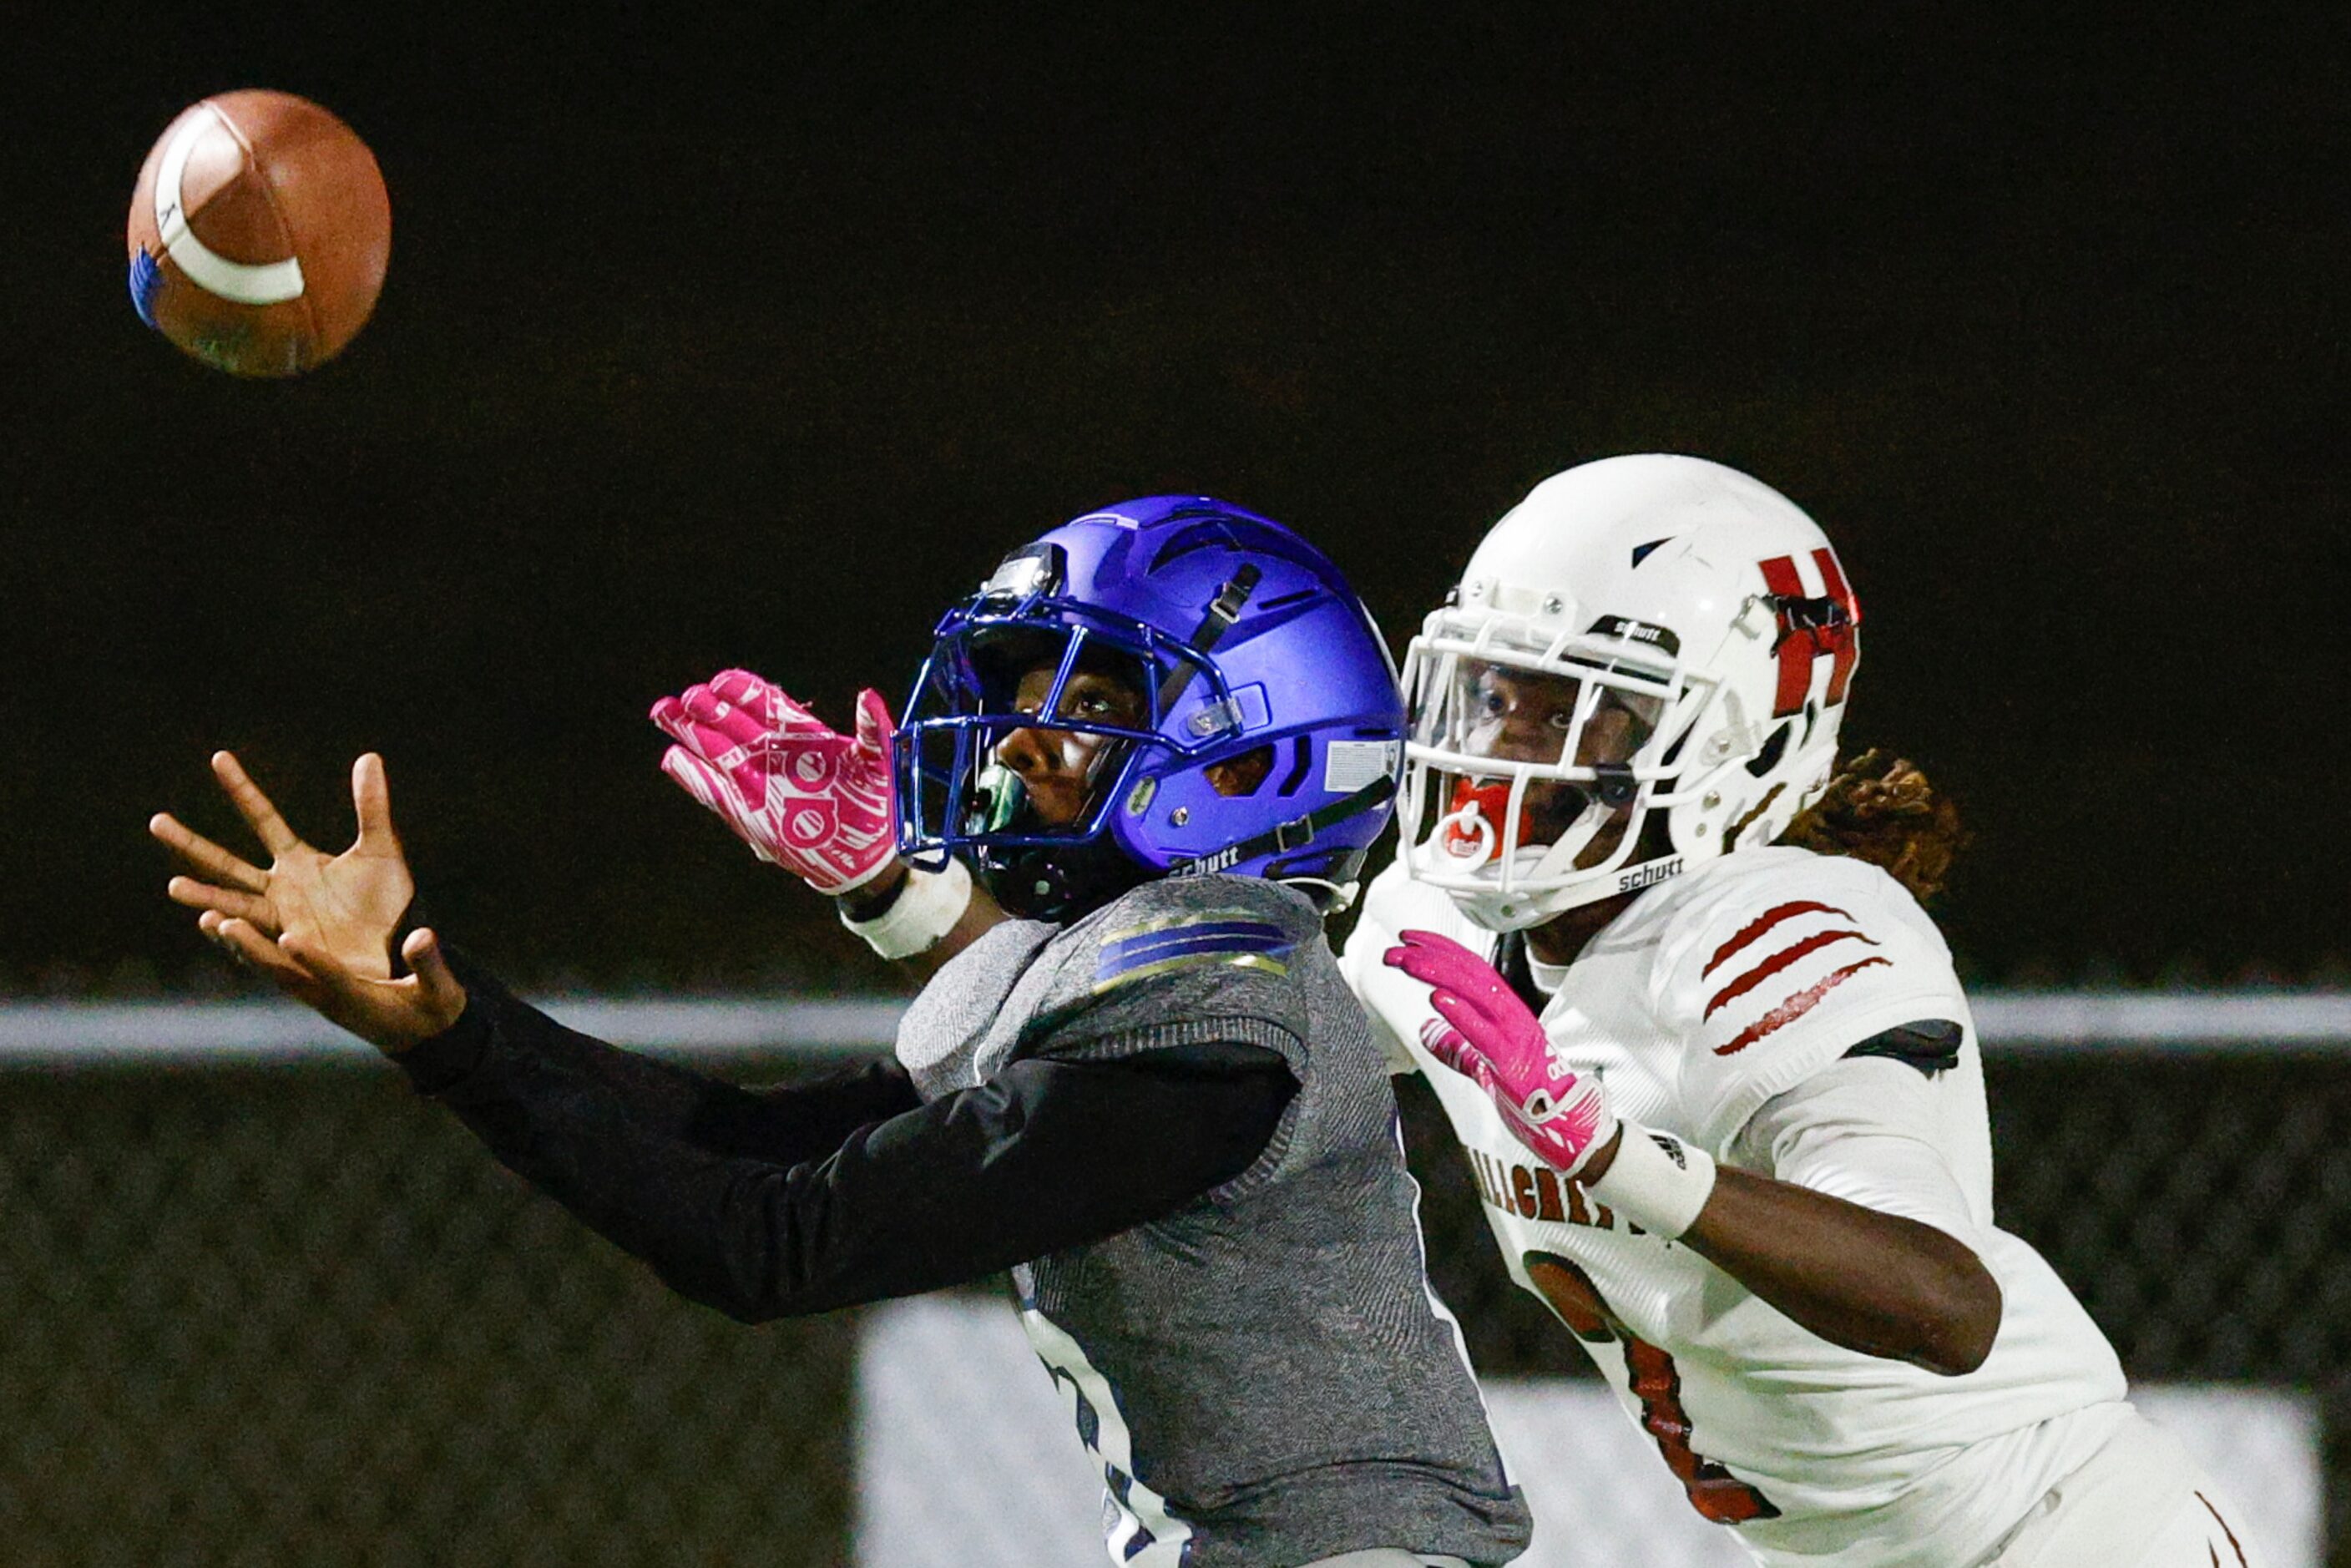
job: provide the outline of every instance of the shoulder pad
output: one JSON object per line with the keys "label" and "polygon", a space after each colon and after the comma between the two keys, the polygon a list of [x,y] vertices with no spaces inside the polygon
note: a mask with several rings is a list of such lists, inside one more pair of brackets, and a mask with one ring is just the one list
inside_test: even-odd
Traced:
{"label": "shoulder pad", "polygon": [[1721,1148],[1760,1104],[1884,1031],[1925,1019],[1949,1019],[1968,1028],[1969,1017],[1948,948],[1915,901],[1883,872],[1864,862],[1798,852],[1758,859],[1746,874],[1710,879],[1706,894],[1677,913],[1661,945],[1657,981],[1663,1014],[1687,1044],[1681,1064],[1683,1098],[1708,1147]]}
{"label": "shoulder pad", "polygon": [[1084,1051],[1123,1051],[1213,1039],[1268,1044],[1303,1041],[1310,1032],[1307,1009],[1293,968],[1314,956],[1322,941],[1320,914],[1302,894],[1261,879],[1214,875],[1144,883],[1063,931],[1050,946],[1050,972],[1033,1013],[1021,1028],[1019,1053],[1063,1055]]}
{"label": "shoulder pad", "polygon": [[1212,966],[1286,974],[1288,956],[1301,941],[1320,933],[1320,917],[1303,895],[1262,879],[1217,876],[1144,883],[1091,917],[1092,988],[1097,995],[1158,976]]}

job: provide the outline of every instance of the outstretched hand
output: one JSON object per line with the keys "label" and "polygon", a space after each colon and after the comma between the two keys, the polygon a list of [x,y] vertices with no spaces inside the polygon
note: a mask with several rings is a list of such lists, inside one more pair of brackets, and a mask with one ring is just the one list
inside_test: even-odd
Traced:
{"label": "outstretched hand", "polygon": [[351,778],[359,836],[344,852],[331,857],[299,838],[231,754],[223,750],[211,758],[215,776],[271,859],[266,870],[196,833],[166,812],[151,819],[150,831],[195,874],[173,876],[166,889],[172,901],[199,910],[198,927],[209,938],[268,976],[279,988],[358,1036],[395,1053],[451,1026],[464,1010],[465,992],[448,969],[432,931],[413,931],[399,952],[411,973],[394,977],[392,944],[413,895],[414,883],[392,825],[383,760],[371,752],[356,759]]}
{"label": "outstretched hand", "polygon": [[730,670],[654,704],[649,717],[674,741],[660,763],[664,772],[722,821],[762,859],[796,873],[820,893],[838,897],[871,883],[895,866],[896,807],[892,759],[893,723],[884,699],[870,688],[860,695],[852,735],[838,734],[792,696],[748,671]]}
{"label": "outstretched hand", "polygon": [[1427,931],[1405,930],[1383,961],[1431,988],[1430,1005],[1437,1016],[1425,1020],[1421,1043],[1441,1065],[1470,1078],[1485,1090],[1514,1137],[1553,1168],[1570,1176],[1581,1172],[1613,1144],[1620,1125],[1596,1080],[1578,1074],[1558,1063],[1541,1021],[1486,961],[1450,938]]}

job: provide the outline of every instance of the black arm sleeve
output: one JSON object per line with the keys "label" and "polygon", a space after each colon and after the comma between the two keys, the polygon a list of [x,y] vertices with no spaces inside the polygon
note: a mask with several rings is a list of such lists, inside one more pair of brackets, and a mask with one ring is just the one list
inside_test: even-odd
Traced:
{"label": "black arm sleeve", "polygon": [[899,1104],[895,1092],[859,1080],[820,1092],[820,1105],[797,1105],[789,1089],[747,1110],[696,1075],[644,1060],[566,1029],[493,986],[470,984],[467,1011],[448,1033],[415,1047],[403,1063],[507,1165],[619,1246],[647,1261],[674,1290],[745,1322],[810,1313],[959,1283],[1166,1215],[1247,1169],[1270,1141],[1297,1085],[1278,1054],[1253,1046],[1217,1044],[1152,1051],[1113,1062],[1019,1061],[982,1086],[924,1103],[863,1121],[816,1153],[809,1134],[832,1128],[862,1101]]}
{"label": "black arm sleeve", "polygon": [[[542,1018],[545,1037],[524,1037],[553,1053],[570,1078],[626,1102],[638,1126],[723,1155],[750,1155],[788,1165],[828,1155],[855,1129],[914,1108],[921,1102],[904,1070],[889,1059],[849,1068],[810,1082],[758,1092],[563,1030]],[[449,961],[471,998],[485,998],[483,1009],[470,1007],[458,1026],[412,1049],[399,1059],[420,1092],[434,1095],[463,1080],[479,1063],[496,1033],[493,1021],[515,1009],[530,1014],[498,981],[460,953],[448,952]]]}

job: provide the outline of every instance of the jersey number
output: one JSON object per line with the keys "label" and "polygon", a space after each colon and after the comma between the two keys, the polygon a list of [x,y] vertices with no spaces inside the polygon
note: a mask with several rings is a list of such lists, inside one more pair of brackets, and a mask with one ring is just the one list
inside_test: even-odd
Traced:
{"label": "jersey number", "polygon": [[1667,1466],[1683,1486],[1692,1506],[1706,1519],[1724,1525],[1779,1517],[1780,1511],[1755,1488],[1736,1479],[1723,1466],[1697,1453],[1690,1445],[1691,1425],[1681,1400],[1679,1372],[1670,1354],[1632,1334],[1603,1298],[1586,1272],[1575,1263],[1551,1254],[1532,1251],[1522,1258],[1525,1271],[1562,1322],[1581,1339],[1592,1343],[1614,1340],[1623,1346],[1630,1385],[1639,1403],[1642,1425],[1656,1442]]}
{"label": "jersey number", "polygon": [[1172,1514],[1165,1500],[1138,1479],[1131,1435],[1109,1381],[1094,1367],[1075,1338],[1024,1300],[1020,1317],[1031,1345],[1062,1393],[1084,1445],[1100,1462],[1112,1511],[1108,1544],[1113,1560],[1134,1568],[1176,1568],[1189,1554],[1186,1544],[1193,1536],[1191,1526]]}

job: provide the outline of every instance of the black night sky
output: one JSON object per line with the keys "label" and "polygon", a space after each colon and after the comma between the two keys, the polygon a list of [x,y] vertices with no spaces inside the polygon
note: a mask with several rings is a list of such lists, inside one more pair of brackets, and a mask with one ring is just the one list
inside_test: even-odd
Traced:
{"label": "black night sky", "polygon": [[[2116,17],[2062,7],[773,7],[754,23],[651,6],[369,8],[93,4],[11,20],[3,304],[15,361],[0,587],[0,988],[33,992],[221,982],[142,827],[160,807],[229,835],[203,760],[228,744],[317,840],[346,841],[350,757],[384,750],[397,812],[442,928],[529,981],[877,984],[820,905],[752,860],[658,774],[650,701],[733,663],[763,670],[841,718],[860,683],[904,690],[935,615],[1019,538],[1122,495],[1196,488],[1260,508],[1315,537],[1350,570],[1398,645],[1492,519],[1546,473],[1622,450],[1687,450],[1747,467],[1807,506],[1838,541],[1868,618],[1848,737],[1910,755],[1964,805],[1977,841],[1941,914],[1968,973],[1987,979],[2346,978],[2346,28],[2335,6]],[[122,214],[146,147],[184,103],[245,85],[298,90],[341,113],[376,149],[394,203],[392,271],[377,319],[343,359],[297,382],[246,384],[195,366],[139,324],[123,288]]]}

